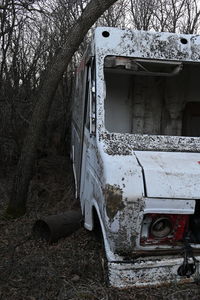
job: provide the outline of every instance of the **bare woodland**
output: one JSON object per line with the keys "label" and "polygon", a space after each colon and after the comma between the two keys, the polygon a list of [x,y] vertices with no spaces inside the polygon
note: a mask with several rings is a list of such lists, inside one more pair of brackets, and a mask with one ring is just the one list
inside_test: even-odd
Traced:
{"label": "bare woodland", "polygon": [[[146,292],[141,291],[129,293],[109,290],[101,283],[103,275],[99,269],[94,272],[100,251],[93,238],[82,229],[67,241],[61,241],[58,245],[49,247],[36,243],[27,238],[33,220],[41,214],[57,213],[73,207],[73,183],[70,164],[68,159],[70,144],[70,128],[71,98],[76,67],[90,39],[94,26],[112,26],[122,28],[126,27],[141,30],[152,30],[196,34],[200,34],[200,4],[198,0],[57,0],[0,0],[0,7],[0,59],[0,151],[1,169],[0,188],[2,196],[0,205],[1,215],[0,219],[1,233],[0,249],[3,262],[0,269],[4,275],[0,282],[0,299],[25,299],[29,300],[50,299],[161,299],[189,299],[191,287],[184,287],[182,291],[177,287],[167,290],[149,290],[146,298]],[[46,284],[50,289],[49,294],[46,287],[41,287],[40,292],[35,287],[32,291],[34,276],[30,275],[28,286],[23,274],[28,274],[27,265],[30,261],[30,272],[35,273],[32,269],[37,256],[35,270],[36,282],[50,278]],[[48,260],[46,272],[52,274],[45,277],[40,268],[39,256],[45,260],[47,251]],[[65,261],[69,255],[77,255],[81,265],[72,266],[72,257],[68,260],[69,266]],[[60,279],[60,274],[68,267],[68,275]],[[27,213],[17,221],[8,220],[7,217],[19,217]],[[72,246],[82,248],[81,252],[76,253]],[[193,286],[194,295],[198,295],[198,288]],[[57,249],[60,252],[57,263],[55,259]],[[58,264],[59,274],[55,272]],[[82,273],[83,268],[88,270]],[[76,239],[80,234],[80,240]],[[84,246],[87,252],[83,252]],[[22,268],[22,274],[18,268]],[[182,297],[186,294],[188,298]],[[51,282],[53,276],[55,280]]]}
{"label": "bare woodland", "polygon": [[[2,56],[0,69],[1,99],[1,140],[1,156],[3,161],[19,160],[7,213],[14,216],[23,215],[26,210],[26,202],[29,184],[34,171],[34,163],[38,150],[43,151],[66,139],[68,121],[70,117],[69,106],[75,66],[87,42],[86,34],[93,24],[108,26],[128,27],[136,29],[191,33],[197,33],[199,26],[199,10],[197,1],[179,0],[118,1],[115,6],[110,7],[115,1],[67,1],[61,0],[53,2],[49,1],[3,1],[0,8],[1,24],[1,42]],[[57,115],[50,114],[50,107],[53,100]],[[105,10],[104,16],[100,17]],[[57,132],[56,137],[55,128]]]}

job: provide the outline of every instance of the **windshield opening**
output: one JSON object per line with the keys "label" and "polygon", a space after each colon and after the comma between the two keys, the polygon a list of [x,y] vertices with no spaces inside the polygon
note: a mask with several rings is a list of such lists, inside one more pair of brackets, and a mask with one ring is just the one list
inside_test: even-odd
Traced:
{"label": "windshield opening", "polygon": [[105,58],[104,69],[105,87],[106,91],[105,108],[105,127],[110,132],[123,133],[180,136],[200,136],[200,86],[199,82],[200,74],[200,65],[196,63],[190,64],[184,64],[177,62],[142,60],[133,59],[133,58],[109,56]]}

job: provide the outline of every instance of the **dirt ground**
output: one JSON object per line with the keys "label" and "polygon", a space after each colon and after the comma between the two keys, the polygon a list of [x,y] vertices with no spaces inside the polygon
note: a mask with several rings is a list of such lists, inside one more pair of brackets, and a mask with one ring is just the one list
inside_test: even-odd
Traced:
{"label": "dirt ground", "polygon": [[186,285],[179,286],[174,283],[170,286],[166,287],[152,288],[138,288],[122,290],[107,287],[104,281],[104,271],[102,267],[102,252],[100,243],[96,239],[94,234],[81,228],[70,236],[59,240],[57,243],[50,245],[43,241],[34,239],[31,234],[33,225],[37,219],[43,216],[60,213],[75,207],[73,179],[69,160],[63,157],[56,156],[41,159],[36,166],[36,174],[33,179],[30,187],[27,211],[25,216],[15,220],[5,220],[4,213],[9,196],[14,171],[13,167],[0,172],[0,191],[1,195],[0,206],[0,300],[102,300],[157,299],[188,299],[192,300],[200,299],[200,285],[195,283]]}

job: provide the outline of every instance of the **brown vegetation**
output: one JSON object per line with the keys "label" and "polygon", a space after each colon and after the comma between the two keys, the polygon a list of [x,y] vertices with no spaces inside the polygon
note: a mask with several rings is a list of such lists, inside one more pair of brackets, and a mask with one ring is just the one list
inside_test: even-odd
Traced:
{"label": "brown vegetation", "polygon": [[[72,60],[67,59],[65,64],[66,72],[59,75],[59,85],[54,96],[49,116],[47,110],[43,120],[45,124],[44,128],[39,132],[40,138],[37,142],[37,154],[39,158],[34,164],[34,176],[31,181],[28,191],[27,212],[24,216],[16,220],[6,219],[4,214],[10,198],[16,165],[32,115],[38,101],[38,96],[50,65],[55,57],[59,58],[59,62],[62,66],[62,59],[58,53],[63,53],[62,48],[66,41],[67,36],[84,10],[89,0],[68,1],[64,0],[49,1],[3,0],[0,6],[0,23],[1,27],[0,40],[1,53],[0,68],[0,158],[1,162],[0,179],[1,198],[0,203],[0,300],[38,300],[109,299],[113,300],[144,299],[199,299],[200,287],[196,284],[181,286],[173,285],[166,288],[155,288],[120,290],[107,287],[104,281],[105,271],[102,267],[102,250],[101,243],[97,242],[93,234],[81,228],[70,236],[50,245],[41,240],[34,240],[31,233],[34,222],[41,217],[53,214],[62,213],[70,209],[78,208],[79,204],[74,200],[74,190],[72,173],[70,163],[66,156],[69,149],[70,103],[75,65],[85,49],[86,39]],[[110,7],[98,21],[98,25],[123,27],[128,26],[135,29],[151,29],[169,31],[178,31],[188,33],[197,33],[199,29],[199,16],[200,12],[196,0],[169,0],[154,0],[150,6],[149,1],[131,0],[119,0],[114,7]],[[77,37],[76,48],[83,37]],[[97,1],[101,7],[102,2],[107,7],[106,1]],[[76,49],[69,49],[70,56]],[[45,87],[42,94],[46,93]]]}
{"label": "brown vegetation", "polygon": [[182,286],[177,286],[176,283],[168,287],[152,288],[135,288],[126,290],[120,290],[108,287],[104,281],[105,275],[102,258],[103,257],[101,244],[95,237],[93,233],[86,231],[83,227],[68,237],[61,239],[56,243],[48,245],[45,241],[34,239],[31,234],[33,225],[36,220],[46,215],[57,214],[65,212],[66,210],[79,208],[78,204],[74,199],[74,190],[72,172],[69,160],[62,156],[53,156],[41,159],[37,163],[37,171],[31,183],[29,191],[29,199],[26,215],[16,220],[6,220],[3,215],[5,206],[9,196],[13,174],[13,168],[7,169],[7,176],[1,172],[0,177],[1,200],[0,207],[0,275],[0,300],[47,300],[127,300],[138,299],[147,300],[160,299],[169,300],[186,299],[195,300],[199,299],[200,287],[196,283]]}

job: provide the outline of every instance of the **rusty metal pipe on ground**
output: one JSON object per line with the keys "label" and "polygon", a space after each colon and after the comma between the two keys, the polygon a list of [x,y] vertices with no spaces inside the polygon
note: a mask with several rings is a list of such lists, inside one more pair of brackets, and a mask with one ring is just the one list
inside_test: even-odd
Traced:
{"label": "rusty metal pipe on ground", "polygon": [[68,236],[81,227],[82,220],[82,216],[81,211],[68,211],[68,212],[61,214],[57,215],[53,215],[42,218],[36,221],[34,225],[32,230],[34,238],[39,238],[45,240],[50,243],[52,243],[56,242],[61,238]]}

